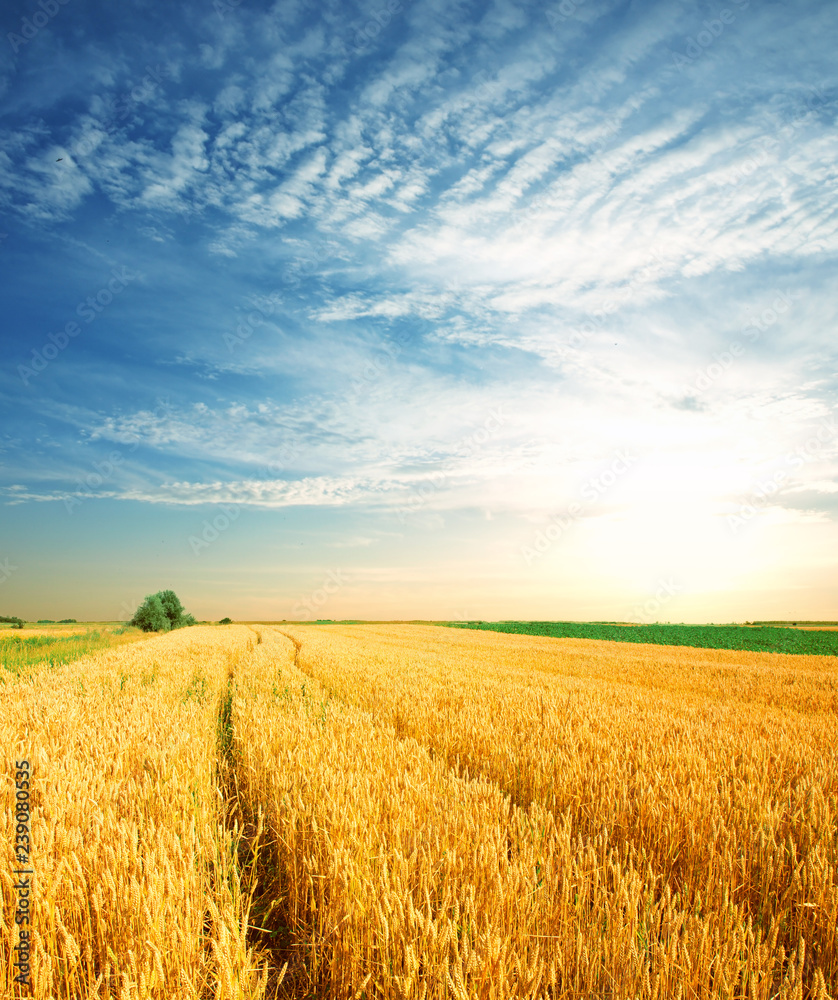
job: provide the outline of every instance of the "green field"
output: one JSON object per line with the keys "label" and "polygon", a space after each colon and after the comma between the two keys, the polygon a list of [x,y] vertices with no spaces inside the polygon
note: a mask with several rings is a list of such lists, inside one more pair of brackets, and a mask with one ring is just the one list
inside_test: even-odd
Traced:
{"label": "green field", "polygon": [[476,621],[464,623],[446,623],[450,627],[489,630],[516,634],[545,636],[559,638],[580,638],[613,641],[719,649],[733,649],[794,654],[838,656],[838,631],[804,631],[794,628],[735,625],[626,625],[607,623],[554,622],[492,622]]}
{"label": "green field", "polygon": [[[0,667],[15,674],[37,664],[53,666],[74,661],[97,651],[143,638],[144,633],[132,627],[122,627],[111,630],[95,630],[72,634],[32,635],[22,636],[9,631],[0,640]],[[3,679],[3,674],[0,670],[0,683]]]}

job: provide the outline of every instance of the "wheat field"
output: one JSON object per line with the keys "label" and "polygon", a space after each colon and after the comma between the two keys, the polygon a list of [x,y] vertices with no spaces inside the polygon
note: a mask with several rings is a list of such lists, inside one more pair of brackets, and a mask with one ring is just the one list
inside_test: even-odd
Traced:
{"label": "wheat field", "polygon": [[50,670],[43,669],[0,686],[0,736],[9,765],[4,770],[1,838],[3,899],[0,968],[0,996],[31,995],[14,980],[12,946],[17,943],[13,891],[13,760],[28,759],[33,767],[32,866],[35,870],[32,995],[38,998],[190,998],[213,996],[248,999],[263,995],[265,976],[245,942],[245,899],[236,868],[233,836],[224,823],[225,804],[218,794],[217,728],[219,705],[230,673],[246,656],[255,636],[243,625],[224,630],[190,629],[108,651]]}
{"label": "wheat field", "polygon": [[[28,755],[34,764],[33,861],[36,873],[33,995],[42,997],[187,998],[324,997],[387,1000],[453,998],[703,998],[835,1000],[838,992],[838,667],[837,659],[545,638],[414,625],[281,625],[192,627],[0,684],[0,731],[9,757]],[[4,774],[1,997],[15,996],[11,980],[13,782]]]}

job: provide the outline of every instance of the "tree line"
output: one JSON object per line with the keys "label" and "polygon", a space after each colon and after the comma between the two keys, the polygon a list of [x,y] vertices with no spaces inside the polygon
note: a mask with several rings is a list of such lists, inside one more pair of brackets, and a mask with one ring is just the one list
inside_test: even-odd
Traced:
{"label": "tree line", "polygon": [[[174,629],[197,624],[196,620],[192,614],[188,613],[173,590],[167,589],[147,596],[127,624],[148,631],[169,631]],[[22,629],[25,624],[24,620],[16,616],[0,616],[0,623],[11,623],[13,628]],[[38,624],[56,623],[53,620],[41,619]],[[221,620],[220,624],[229,624],[232,620],[228,617]],[[60,623],[74,623],[76,619],[63,619]]]}

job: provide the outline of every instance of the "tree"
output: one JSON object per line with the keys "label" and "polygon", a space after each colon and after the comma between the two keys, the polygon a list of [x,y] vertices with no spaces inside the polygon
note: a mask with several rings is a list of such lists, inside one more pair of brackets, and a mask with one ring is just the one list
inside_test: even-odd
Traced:
{"label": "tree", "polygon": [[129,624],[140,628],[144,631],[167,631],[171,628],[168,616],[158,593],[153,595],[149,595],[135,613]]}
{"label": "tree", "polygon": [[168,619],[170,628],[177,628],[184,624],[183,617],[185,613],[185,609],[177,596],[171,589],[158,592],[158,596]]}
{"label": "tree", "polygon": [[148,596],[135,614],[129,624],[139,627],[146,631],[166,631],[196,624],[195,617],[186,612],[177,595],[171,590],[164,590]]}
{"label": "tree", "polygon": [[226,617],[219,621],[219,624],[231,624],[232,620],[228,617]]}

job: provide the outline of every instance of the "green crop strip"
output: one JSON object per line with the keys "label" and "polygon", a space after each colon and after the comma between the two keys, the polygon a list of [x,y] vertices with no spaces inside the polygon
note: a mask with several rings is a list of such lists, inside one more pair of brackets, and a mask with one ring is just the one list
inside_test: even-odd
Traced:
{"label": "green crop strip", "polygon": [[625,642],[792,654],[838,656],[838,631],[803,631],[791,628],[726,625],[624,625],[596,623],[524,621],[516,622],[492,622],[476,621],[465,623],[445,623],[447,627],[487,630],[507,633],[562,638],[578,638]]}

